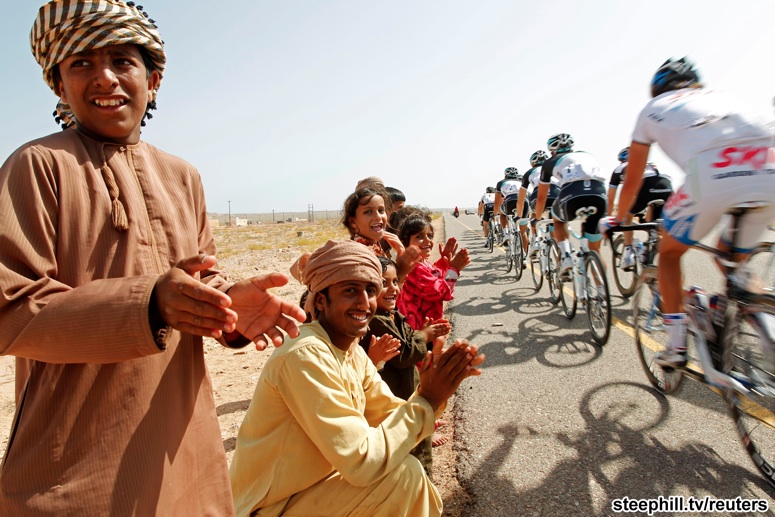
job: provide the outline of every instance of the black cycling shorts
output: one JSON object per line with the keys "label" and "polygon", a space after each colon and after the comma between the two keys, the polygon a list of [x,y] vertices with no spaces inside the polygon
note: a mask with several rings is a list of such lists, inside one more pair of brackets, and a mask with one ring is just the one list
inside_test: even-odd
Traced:
{"label": "black cycling shorts", "polygon": [[494,210],[494,204],[485,204],[483,208],[483,221],[485,222],[489,222],[493,214]]}
{"label": "black cycling shorts", "polygon": [[[669,178],[662,176],[651,176],[643,179],[641,188],[630,212],[636,214],[643,212],[651,201],[658,200],[666,201],[673,191],[671,182]],[[655,206],[653,212],[653,220],[660,219],[664,204]]]}
{"label": "black cycling shorts", "polygon": [[[517,205],[518,198],[518,194],[514,195],[510,195],[505,198],[501,205],[501,213],[504,215],[511,215],[515,209]],[[527,210],[528,206],[527,200],[524,200],[523,206],[525,211],[522,213],[527,214]]]}
{"label": "black cycling shorts", "polygon": [[[549,190],[547,193],[547,197],[545,205],[545,210],[548,210],[552,207],[555,200],[559,196],[560,188],[555,184],[550,184]],[[537,203],[538,192],[538,188],[535,188],[529,196],[529,203],[531,212],[535,212],[536,207]]]}
{"label": "black cycling shorts", "polygon": [[607,201],[606,190],[603,182],[595,180],[578,180],[565,185],[561,189],[558,199],[554,204],[551,211],[553,217],[562,222],[568,222],[574,220],[579,209],[593,207],[597,209],[595,214],[588,217],[582,227],[584,233],[592,235],[599,234],[598,225],[599,220],[606,215],[607,207]]}

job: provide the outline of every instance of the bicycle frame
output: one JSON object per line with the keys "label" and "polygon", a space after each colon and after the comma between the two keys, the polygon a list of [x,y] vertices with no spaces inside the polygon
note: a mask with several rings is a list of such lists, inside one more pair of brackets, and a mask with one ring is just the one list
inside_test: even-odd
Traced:
{"label": "bicycle frame", "polygon": [[490,222],[489,235],[493,238],[495,245],[500,245],[502,241],[503,235],[503,229],[500,223],[499,216],[498,214],[495,214],[491,217]]}
{"label": "bicycle frame", "polygon": [[[738,262],[733,259],[739,254],[733,239],[733,243],[728,252],[700,243],[695,244],[691,247],[708,253],[716,257],[721,265],[726,268],[726,287],[728,303],[735,302],[740,310],[740,317],[744,318],[757,331],[763,355],[770,364],[775,364],[775,331],[763,317],[757,308],[764,306],[775,307],[775,297],[767,293],[755,293],[750,291],[747,285],[750,275],[747,265],[752,253]],[[709,319],[709,308],[703,303],[691,303],[685,299],[686,312],[692,323],[698,331],[695,337],[702,371],[686,367],[686,373],[702,381],[719,388],[732,389],[744,395],[750,394],[753,387],[761,389],[761,384],[755,383],[749,379],[732,377],[720,371],[714,367],[709,347],[708,336],[713,336],[717,343],[724,340],[722,335],[717,336]],[[768,389],[775,395],[775,383],[765,380]],[[735,234],[739,221],[739,216],[736,216],[733,225]],[[774,245],[763,244],[765,249]]]}
{"label": "bicycle frame", "polygon": [[[550,227],[553,223],[553,219],[542,219],[536,222],[535,231],[533,238],[536,239],[539,244],[539,260],[542,274],[545,276],[549,275],[548,266],[549,243],[551,236],[551,232]],[[522,218],[518,220],[520,225],[521,223],[529,224],[529,218]]]}
{"label": "bicycle frame", "polygon": [[[577,295],[582,302],[586,304],[587,294],[587,288],[585,275],[583,274],[584,266],[584,259],[590,252],[588,239],[574,230],[568,225],[567,228],[568,234],[578,241],[579,248],[578,250],[571,246],[571,256],[574,258],[573,263],[573,273],[572,273]],[[581,221],[583,225],[585,217],[581,217]]]}

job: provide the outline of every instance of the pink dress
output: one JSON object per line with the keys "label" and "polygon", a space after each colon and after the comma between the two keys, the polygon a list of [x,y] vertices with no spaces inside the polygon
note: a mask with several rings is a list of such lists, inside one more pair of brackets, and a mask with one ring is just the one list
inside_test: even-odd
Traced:
{"label": "pink dress", "polygon": [[443,317],[443,302],[453,299],[454,286],[459,274],[457,270],[451,267],[448,260],[443,257],[433,264],[426,260],[417,264],[407,276],[397,301],[397,308],[400,313],[406,316],[407,321],[414,330],[421,330],[426,318],[435,320]]}

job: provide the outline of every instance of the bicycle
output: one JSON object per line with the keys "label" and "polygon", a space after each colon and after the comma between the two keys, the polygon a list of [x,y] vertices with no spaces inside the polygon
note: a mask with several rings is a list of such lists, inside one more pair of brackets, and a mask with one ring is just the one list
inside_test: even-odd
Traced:
{"label": "bicycle", "polygon": [[[562,286],[558,279],[557,275],[552,273],[558,269],[560,263],[559,254],[559,249],[551,235],[553,221],[550,219],[543,219],[536,222],[535,228],[532,237],[533,241],[538,243],[537,250],[534,254],[532,242],[531,245],[529,259],[532,278],[536,291],[540,291],[545,276],[550,293],[550,298],[553,304],[557,304],[560,300],[560,290]],[[529,219],[522,219],[519,221],[526,221]]]}
{"label": "bicycle", "polygon": [[[611,317],[610,293],[602,260],[598,252],[589,250],[588,240],[568,226],[568,234],[580,243],[578,251],[571,249],[571,256],[574,258],[572,272],[569,278],[560,274],[559,267],[554,270],[557,280],[560,285],[560,297],[566,317],[570,319],[575,317],[579,297],[587,315],[588,326],[595,342],[602,346],[606,344],[610,334]],[[591,215],[595,214],[597,209],[593,207],[577,209],[576,219],[583,223]],[[558,245],[554,242],[553,247],[558,258],[561,257]]]}
{"label": "bicycle", "polygon": [[507,266],[506,273],[509,273],[514,265],[516,280],[520,280],[525,268],[525,257],[523,236],[519,227],[526,225],[526,221],[523,225],[516,216],[516,209],[507,217],[508,223],[506,250],[506,258]]}
{"label": "bicycle", "polygon": [[[629,298],[634,293],[638,276],[645,266],[655,263],[656,247],[659,237],[656,227],[635,227],[638,225],[626,225],[615,231],[629,231],[638,229],[647,230],[649,233],[647,241],[643,242],[636,238],[631,242],[635,253],[635,264],[630,268],[626,270],[621,265],[625,247],[624,236],[620,235],[613,239],[609,236],[612,250],[612,264],[614,280],[619,291],[624,298]],[[664,200],[658,199],[648,203],[648,211],[664,204]],[[653,251],[650,260],[645,260],[647,254]]]}
{"label": "bicycle", "polygon": [[[487,235],[485,239],[485,247],[489,253],[493,252],[494,239],[493,238],[493,225],[494,215],[490,215],[489,230]],[[492,211],[489,212],[492,214]]]}
{"label": "bicycle", "polygon": [[[641,364],[649,381],[658,391],[666,394],[676,391],[685,375],[721,389],[742,443],[758,469],[775,488],[775,289],[755,287],[754,263],[760,255],[769,259],[764,271],[770,271],[775,261],[775,243],[760,243],[752,253],[738,262],[734,260],[739,253],[736,242],[737,232],[742,218],[748,211],[767,206],[767,202],[740,204],[729,211],[732,216],[730,250],[726,252],[699,242],[691,247],[712,254],[724,270],[725,284],[724,292],[709,297],[702,288],[693,287],[684,293],[687,318],[687,346],[692,360],[683,368],[662,368],[654,362],[654,355],[667,347],[667,332],[662,320],[661,305],[655,266],[647,266],[640,275],[633,303],[636,347]],[[700,365],[694,363],[694,354],[699,356]]]}

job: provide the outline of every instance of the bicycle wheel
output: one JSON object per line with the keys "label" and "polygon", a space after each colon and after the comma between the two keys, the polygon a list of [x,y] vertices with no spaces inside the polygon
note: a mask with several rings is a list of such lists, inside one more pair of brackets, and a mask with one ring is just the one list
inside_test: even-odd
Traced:
{"label": "bicycle wheel", "polygon": [[[771,485],[775,488],[775,370],[772,357],[767,361],[767,356],[772,354],[772,345],[775,338],[775,309],[771,307],[757,307],[753,310],[735,309],[731,307],[727,309],[722,371],[734,377],[748,380],[744,384],[749,385],[751,390],[749,394],[743,395],[732,389],[725,390],[725,397],[740,438],[746,450],[758,469]],[[769,354],[765,353],[763,347],[769,342]]]}
{"label": "bicycle wheel", "polygon": [[559,278],[559,274],[560,254],[558,246],[554,239],[549,239],[545,246],[545,250],[541,251],[547,253],[547,265],[546,276],[552,303],[556,305],[560,300],[560,294],[562,287],[562,283]]}
{"label": "bicycle wheel", "polygon": [[665,349],[668,341],[668,334],[662,318],[661,301],[657,283],[656,266],[650,266],[644,269],[638,280],[632,303],[636,347],[639,359],[649,381],[656,389],[663,393],[670,393],[678,388],[683,376],[681,369],[664,369],[654,362],[654,356],[660,351]]}
{"label": "bicycle wheel", "polygon": [[[566,280],[559,273],[559,261],[558,263],[557,275],[560,285],[559,290],[562,304],[565,315],[568,319],[572,319],[575,317],[578,303],[575,283],[575,265],[570,275]],[[558,257],[559,255],[559,247],[558,249]]]}
{"label": "bicycle wheel", "polygon": [[514,249],[514,236],[510,235],[509,234],[506,244],[505,248],[506,268],[505,272],[508,274],[511,270],[515,260]]}
{"label": "bicycle wheel", "polygon": [[586,309],[589,328],[596,343],[602,346],[606,344],[610,334],[611,322],[611,307],[607,279],[601,258],[596,251],[591,251],[584,259],[584,272],[586,279]]}
{"label": "bicycle wheel", "polygon": [[612,254],[613,274],[616,285],[619,291],[623,297],[628,298],[634,293],[638,276],[639,263],[637,259],[635,264],[631,270],[628,271],[622,270],[621,263],[625,247],[623,237],[620,233],[611,244],[612,250]]}
{"label": "bicycle wheel", "polygon": [[540,253],[543,251],[539,251],[539,253],[532,255],[529,259],[531,274],[535,289],[538,291],[541,289],[543,282],[543,274],[541,268],[541,258]]}
{"label": "bicycle wheel", "polygon": [[523,245],[522,234],[516,229],[515,233],[512,237],[513,253],[513,258],[516,280],[520,280],[522,276],[524,264]]}

